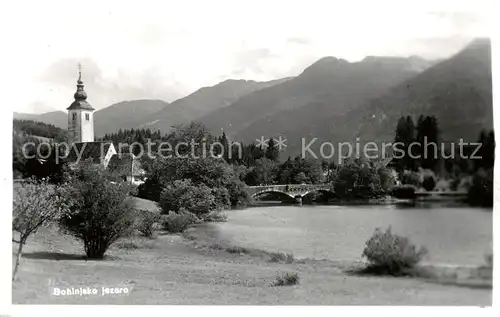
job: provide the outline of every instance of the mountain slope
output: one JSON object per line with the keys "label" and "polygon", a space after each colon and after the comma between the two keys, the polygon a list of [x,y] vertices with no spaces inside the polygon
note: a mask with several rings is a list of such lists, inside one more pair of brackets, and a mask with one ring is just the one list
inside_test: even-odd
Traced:
{"label": "mountain slope", "polygon": [[18,113],[14,112],[13,119],[26,120],[31,120],[41,122],[48,124],[51,124],[55,126],[63,129],[67,129],[68,121],[67,113],[63,111],[54,111],[41,114]]}
{"label": "mountain slope", "polygon": [[[442,141],[447,142],[453,141],[458,142],[460,138],[469,141],[476,141],[481,129],[493,129],[492,83],[491,70],[491,48],[489,40],[476,40],[452,57],[439,63],[416,76],[400,84],[388,91],[382,96],[369,101],[367,105],[343,114],[337,114],[323,120],[309,133],[323,140],[342,142],[354,142],[355,138],[359,137],[362,143],[371,141],[380,142],[393,140],[398,119],[402,116],[411,115],[416,123],[419,115],[433,115],[437,118]],[[296,145],[295,152],[300,151],[300,147]]]}
{"label": "mountain slope", "polygon": [[185,97],[173,102],[156,113],[150,115],[147,120],[140,125],[140,127],[147,127],[155,130],[159,129],[163,132],[167,132],[172,126],[198,119],[202,116],[212,111],[228,106],[240,97],[255,91],[278,84],[287,80],[287,78],[278,80],[266,82],[259,82],[248,80],[227,80],[211,87],[204,87]]}
{"label": "mountain slope", "polygon": [[152,114],[157,112],[169,105],[167,102],[160,100],[152,100],[145,99],[141,100],[136,100],[120,102],[99,110],[94,113],[94,122],[95,136],[98,137],[102,136],[107,133],[111,133],[116,132],[120,129],[129,129],[135,127]]}
{"label": "mountain slope", "polygon": [[332,57],[325,57],[310,66],[299,76],[281,84],[249,94],[241,98],[229,107],[215,111],[199,119],[211,130],[216,132],[222,128],[235,140],[239,141],[250,142],[261,136],[271,137],[278,135],[286,135],[290,131],[306,131],[332,114],[345,112],[356,107],[363,101],[377,96],[389,88],[417,74],[416,64],[420,67],[429,62],[413,57],[409,58],[402,58],[370,57],[360,62],[352,63]]}

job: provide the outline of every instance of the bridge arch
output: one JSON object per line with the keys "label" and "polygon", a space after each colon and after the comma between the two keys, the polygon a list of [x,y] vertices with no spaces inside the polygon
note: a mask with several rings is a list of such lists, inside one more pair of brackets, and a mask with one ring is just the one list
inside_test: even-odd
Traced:
{"label": "bridge arch", "polygon": [[252,198],[256,198],[263,195],[268,194],[276,194],[281,196],[285,196],[292,199],[296,196],[294,196],[289,194],[283,191],[270,189],[266,189],[266,190],[259,191],[252,194],[251,195]]}

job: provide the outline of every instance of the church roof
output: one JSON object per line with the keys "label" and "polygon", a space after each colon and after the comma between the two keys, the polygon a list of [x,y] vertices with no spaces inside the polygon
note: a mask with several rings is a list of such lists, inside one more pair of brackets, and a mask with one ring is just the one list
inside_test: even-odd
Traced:
{"label": "church roof", "polygon": [[113,146],[111,142],[80,142],[72,144],[68,157],[68,162],[87,161],[89,160],[93,163],[97,164],[101,164],[106,156],[111,146]]}
{"label": "church roof", "polygon": [[84,89],[84,85],[82,80],[81,77],[81,71],[80,69],[79,76],[77,83],[77,90],[74,95],[74,97],[75,101],[66,109],[69,110],[76,110],[80,109],[85,110],[94,110],[90,104],[86,101],[87,97],[87,95]]}

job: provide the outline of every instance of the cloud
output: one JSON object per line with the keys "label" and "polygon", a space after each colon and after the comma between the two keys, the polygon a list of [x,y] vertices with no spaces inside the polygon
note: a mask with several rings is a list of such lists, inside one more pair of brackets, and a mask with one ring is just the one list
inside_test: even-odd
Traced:
{"label": "cloud", "polygon": [[303,45],[307,45],[311,43],[310,39],[303,37],[292,37],[287,39],[287,43],[290,44]]}
{"label": "cloud", "polygon": [[88,58],[80,59],[71,58],[58,60],[50,65],[40,74],[39,79],[40,83],[49,86],[56,87],[58,91],[63,92],[68,106],[72,101],[72,96],[76,88],[76,82],[78,77],[77,64],[82,63],[82,77],[88,96],[88,100],[94,108],[99,109],[123,100],[138,99],[161,99],[171,101],[181,97],[179,83],[166,80],[159,69],[152,67],[138,73],[132,73],[126,69],[118,69],[115,76],[106,76],[97,63],[93,60]]}
{"label": "cloud", "polygon": [[268,80],[297,75],[310,64],[324,56],[333,56],[351,61],[359,60],[368,55],[420,55],[424,57],[445,57],[457,52],[472,36],[481,35],[486,31],[485,11],[478,0],[474,1],[469,8],[456,9],[455,0],[442,7],[420,2],[410,8],[398,2],[375,1],[356,1],[340,2],[311,0],[304,4],[286,3],[286,11],[282,3],[243,0],[237,4],[229,1],[179,1],[163,2],[143,0],[138,8],[135,3],[87,0],[84,5],[76,6],[62,2],[52,5],[50,0],[31,3],[28,12],[22,2],[13,2],[10,8],[11,12],[3,21],[12,30],[3,38],[4,46],[16,49],[8,51],[1,62],[2,76],[6,76],[9,89],[4,96],[19,111],[28,110],[36,101],[57,109],[65,109],[72,100],[76,82],[78,61],[83,64],[83,75],[90,102],[97,109],[125,99],[156,98],[172,101],[205,86],[212,86],[223,80],[233,77],[256,80]]}

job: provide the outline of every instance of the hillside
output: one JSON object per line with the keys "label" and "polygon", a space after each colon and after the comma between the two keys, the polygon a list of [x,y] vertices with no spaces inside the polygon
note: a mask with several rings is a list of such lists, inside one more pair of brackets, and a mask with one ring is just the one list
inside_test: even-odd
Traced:
{"label": "hillside", "polygon": [[152,114],[157,112],[169,105],[169,103],[161,100],[152,100],[144,99],[142,100],[136,100],[120,102],[99,110],[95,112],[94,119],[95,136],[98,137],[102,136],[107,133],[111,133],[116,132],[120,129],[129,129],[135,127]]}
{"label": "hillside", "polygon": [[159,129],[163,132],[167,132],[172,126],[198,119],[204,115],[217,109],[229,106],[240,97],[261,89],[275,85],[287,80],[287,78],[278,80],[266,82],[259,82],[248,80],[227,80],[211,87],[204,87],[185,97],[175,101],[161,110],[150,115],[139,127],[155,130]]}
{"label": "hillside", "polygon": [[63,111],[54,111],[41,114],[18,113],[14,112],[13,119],[24,120],[29,120],[46,123],[63,129],[67,129],[68,121],[67,113]]}
{"label": "hillside", "polygon": [[44,141],[53,140],[61,141],[65,139],[66,135],[66,130],[47,123],[30,120],[18,119],[13,119],[13,131],[14,135],[35,137],[40,139]]}
{"label": "hillside", "polygon": [[364,101],[379,95],[391,87],[417,74],[419,70],[430,63],[419,58],[371,57],[359,62],[352,63],[333,57],[325,57],[305,69],[301,75],[281,84],[255,92],[241,98],[229,107],[215,111],[200,119],[211,131],[217,131],[222,128],[230,135],[233,140],[249,142],[263,135],[267,137],[281,135],[287,136],[289,132],[298,131],[306,133],[326,117],[353,109],[358,106]]}
{"label": "hillside", "polygon": [[[342,114],[336,114],[326,118],[318,123],[308,134],[319,138],[318,144],[321,140],[327,140],[333,142],[354,142],[357,136],[363,142],[373,141],[378,142],[393,140],[398,119],[402,116],[410,115],[414,117],[415,122],[420,114],[437,116],[442,141],[453,141],[458,142],[460,138],[470,141],[477,141],[480,129],[493,129],[492,83],[491,70],[491,48],[489,40],[476,40],[454,56],[437,64],[416,76],[396,86],[377,98],[372,99],[362,107]],[[292,152],[300,152],[300,142],[292,147]]]}

